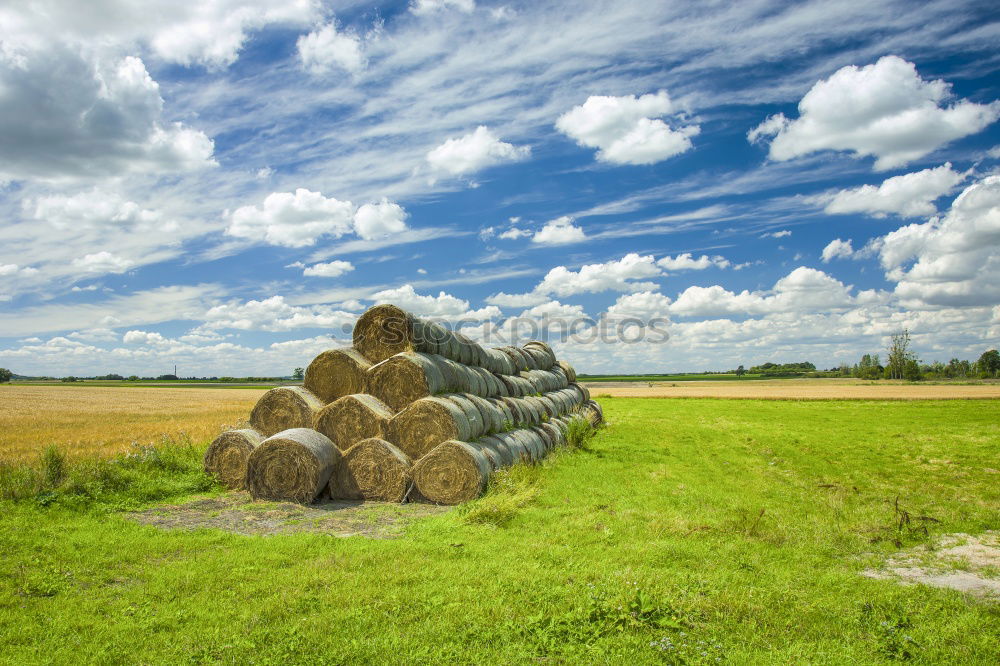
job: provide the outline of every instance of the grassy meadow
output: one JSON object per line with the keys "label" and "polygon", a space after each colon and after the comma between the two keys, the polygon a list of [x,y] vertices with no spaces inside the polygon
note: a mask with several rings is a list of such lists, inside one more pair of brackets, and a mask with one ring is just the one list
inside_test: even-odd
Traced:
{"label": "grassy meadow", "polygon": [[215,530],[164,530],[134,523],[124,511],[220,491],[199,472],[205,441],[136,452],[108,462],[64,461],[54,453],[32,471],[7,467],[0,478],[0,592],[0,661],[7,663],[335,663],[339,664],[512,663],[676,664],[727,663],[996,663],[1000,641],[1000,604],[941,589],[863,578],[859,573],[891,554],[947,533],[1000,530],[1000,401],[887,401],[668,400],[602,397],[608,424],[584,449],[558,452],[537,467],[517,467],[497,476],[487,497],[411,524],[400,539],[339,538],[312,533],[247,537]]}

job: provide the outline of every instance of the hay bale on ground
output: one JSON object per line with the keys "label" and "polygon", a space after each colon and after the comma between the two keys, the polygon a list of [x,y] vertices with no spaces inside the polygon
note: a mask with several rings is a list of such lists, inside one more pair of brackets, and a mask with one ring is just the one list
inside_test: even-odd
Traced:
{"label": "hay bale on ground", "polygon": [[285,430],[296,428],[312,428],[315,416],[325,404],[313,393],[302,387],[279,387],[267,391],[257,402],[251,412],[249,422],[252,427],[268,437]]}
{"label": "hay bale on ground", "polygon": [[204,458],[204,465],[206,472],[215,477],[224,485],[231,489],[244,489],[246,485],[247,460],[251,452],[264,440],[264,436],[259,432],[253,429],[238,429],[224,432],[211,443],[206,451]]}
{"label": "hay bale on ground", "polygon": [[249,456],[247,466],[247,488],[254,499],[310,503],[326,488],[332,474],[341,461],[342,454],[328,437],[314,430],[305,428],[293,428],[278,433],[264,440]]}
{"label": "hay bale on ground", "polygon": [[369,392],[381,400],[395,411],[400,411],[415,400],[443,392],[447,388],[444,376],[432,356],[416,352],[405,352],[396,355],[373,366],[368,373],[368,384]]}
{"label": "hay bale on ground", "polygon": [[327,404],[343,396],[365,392],[366,373],[373,364],[354,348],[339,348],[325,351],[316,356],[306,369],[304,377],[304,387],[316,395],[323,402]]}
{"label": "hay bale on ground", "polygon": [[316,415],[313,428],[330,438],[341,450],[345,450],[366,439],[374,437],[381,437],[385,434],[386,425],[393,416],[392,410],[376,397],[366,394],[353,394],[338,399],[322,408]]}
{"label": "hay bale on ground", "polygon": [[414,460],[419,459],[438,445],[448,440],[471,441],[483,434],[483,420],[478,410],[470,402],[465,406],[454,400],[455,396],[432,396],[415,401],[397,414],[386,425],[386,438]]}
{"label": "hay bale on ground", "polygon": [[563,371],[567,378],[568,382],[572,383],[576,381],[577,377],[576,372],[572,365],[565,360],[561,360],[556,363]]}
{"label": "hay bale on ground", "polygon": [[415,464],[412,470],[412,477],[418,491],[423,497],[434,503],[449,505],[462,503],[480,496],[485,489],[492,467],[491,463],[483,452],[467,443],[458,441],[448,441],[439,445]]}
{"label": "hay bale on ground", "polygon": [[411,460],[407,455],[387,441],[374,437],[360,441],[344,452],[342,461],[330,478],[330,496],[335,499],[346,499],[400,502],[404,499],[410,483]]}
{"label": "hay bale on ground", "polygon": [[595,428],[604,422],[603,409],[600,404],[592,400],[588,400],[582,404],[582,412],[591,424]]}
{"label": "hay bale on ground", "polygon": [[529,354],[533,358],[538,369],[543,370],[548,370],[557,362],[554,354],[550,347],[545,343],[540,341],[531,341],[522,346],[523,350]]}

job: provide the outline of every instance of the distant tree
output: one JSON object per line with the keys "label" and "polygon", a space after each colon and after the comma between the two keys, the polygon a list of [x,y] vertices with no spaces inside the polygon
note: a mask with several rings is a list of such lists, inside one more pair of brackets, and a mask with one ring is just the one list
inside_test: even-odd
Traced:
{"label": "distant tree", "polygon": [[859,378],[874,380],[883,377],[883,369],[880,364],[878,354],[864,354],[861,359],[860,363],[856,367],[856,371],[855,375]]}
{"label": "distant tree", "polygon": [[122,375],[114,373],[110,373],[100,377],[96,377],[96,379],[105,380],[115,380],[120,381],[125,379]]}
{"label": "distant tree", "polygon": [[139,381],[139,377],[135,375],[132,375],[127,378],[127,382],[128,381],[132,382]]}
{"label": "distant tree", "polygon": [[172,374],[164,374],[166,375],[161,375],[156,378],[158,380],[177,380],[178,378],[176,375]]}
{"label": "distant tree", "polygon": [[302,380],[304,377],[304,368],[298,367],[294,369],[292,377],[296,380]]}
{"label": "distant tree", "polygon": [[922,378],[922,373],[918,362],[914,359],[910,357],[905,363],[902,374],[904,379],[908,381],[920,381]]}
{"label": "distant tree", "polygon": [[890,345],[888,350],[887,369],[887,374],[889,378],[896,379],[900,379],[904,378],[904,371],[909,360],[917,360],[909,349],[910,343],[910,336],[908,330],[904,328],[902,332],[892,335]]}
{"label": "distant tree", "polygon": [[67,383],[77,382],[78,378],[74,376],[66,376],[68,377],[64,377],[59,381]]}
{"label": "distant tree", "polygon": [[10,382],[14,374],[9,370],[5,368],[0,368],[0,383]]}
{"label": "distant tree", "polygon": [[983,353],[977,362],[980,372],[992,377],[996,377],[1000,371],[1000,351],[993,349]]}
{"label": "distant tree", "polygon": [[739,365],[735,372],[736,373],[737,377],[741,377],[746,374],[746,371],[743,365]]}

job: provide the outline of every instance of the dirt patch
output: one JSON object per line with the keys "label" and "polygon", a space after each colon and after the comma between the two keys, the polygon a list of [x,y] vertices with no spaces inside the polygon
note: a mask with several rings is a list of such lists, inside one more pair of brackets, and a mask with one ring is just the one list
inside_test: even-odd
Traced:
{"label": "dirt patch", "polygon": [[641,382],[583,382],[597,399],[602,395],[617,397],[762,399],[789,400],[829,400],[846,399],[869,400],[932,400],[955,399],[1000,399],[1000,384],[994,383],[974,384],[915,384],[889,381],[863,382],[856,379],[830,379],[739,380],[727,381]]}
{"label": "dirt patch", "polygon": [[371,538],[396,538],[401,536],[406,526],[415,520],[448,511],[450,507],[416,503],[401,504],[397,503],[336,500],[307,505],[288,503],[254,501],[247,492],[234,492],[218,497],[198,499],[181,504],[156,506],[141,512],[128,513],[126,517],[137,522],[166,529],[181,529],[190,530],[204,528],[218,529],[245,535],[268,535],[304,532],[322,533],[342,537],[359,535]]}
{"label": "dirt patch", "polygon": [[904,584],[921,584],[957,590],[982,597],[1000,600],[1000,531],[989,531],[977,536],[959,533],[942,536],[933,546],[921,546],[899,553],[888,559],[881,569],[867,569],[861,573],[867,577],[886,580],[894,580]]}

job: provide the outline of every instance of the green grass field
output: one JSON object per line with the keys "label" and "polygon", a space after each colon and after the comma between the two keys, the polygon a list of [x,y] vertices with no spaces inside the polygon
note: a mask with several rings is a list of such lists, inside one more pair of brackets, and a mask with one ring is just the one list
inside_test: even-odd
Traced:
{"label": "green grass field", "polygon": [[[622,382],[654,382],[677,381],[732,381],[754,379],[766,379],[766,376],[745,374],[741,376],[731,373],[714,373],[708,374],[691,373],[687,374],[659,374],[637,375],[578,375],[580,381],[591,382],[605,382],[609,381]],[[777,379],[785,379],[794,377],[770,377]]]}
{"label": "green grass field", "polygon": [[[339,664],[516,663],[658,664],[665,663],[880,663],[909,659],[919,663],[994,664],[1000,643],[1000,604],[945,590],[862,578],[858,572],[891,554],[946,533],[1000,530],[1000,404],[996,401],[885,402],[839,401],[666,400],[603,398],[608,425],[585,450],[558,453],[538,467],[513,470],[483,500],[413,523],[401,539],[386,540],[318,535],[241,536],[217,531],[168,531],[132,523],[119,510],[211,487],[198,471],[200,448],[55,472],[32,494],[23,469],[0,474],[0,491],[28,496],[0,502],[0,658],[4,663],[333,663]],[[913,518],[901,527],[897,506]]]}

